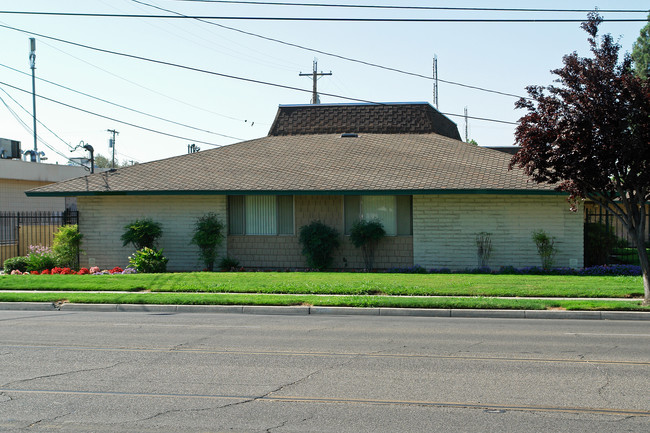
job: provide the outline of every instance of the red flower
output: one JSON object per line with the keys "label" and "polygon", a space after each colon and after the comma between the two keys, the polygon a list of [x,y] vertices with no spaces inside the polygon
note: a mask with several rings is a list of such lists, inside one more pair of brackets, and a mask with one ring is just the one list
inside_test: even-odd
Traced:
{"label": "red flower", "polygon": [[109,271],[110,274],[118,273],[122,273],[123,271],[123,269],[117,266],[110,270]]}
{"label": "red flower", "polygon": [[48,275],[50,274],[50,270],[46,269],[42,271],[41,274],[42,275]]}
{"label": "red flower", "polygon": [[30,274],[35,275],[39,275],[41,274],[37,271],[30,271]]}
{"label": "red flower", "polygon": [[81,268],[78,272],[79,275],[85,275],[90,273],[88,268]]}

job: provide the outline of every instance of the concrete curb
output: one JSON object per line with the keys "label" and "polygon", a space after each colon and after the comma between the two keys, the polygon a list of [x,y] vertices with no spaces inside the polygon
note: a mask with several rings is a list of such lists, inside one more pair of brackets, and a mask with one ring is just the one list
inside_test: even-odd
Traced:
{"label": "concrete curb", "polygon": [[146,304],[81,304],[69,303],[59,304],[40,302],[0,302],[0,311],[60,311],[73,312],[77,311],[96,312],[142,312],[163,314],[184,313],[217,313],[240,314],[273,315],[348,315],[410,317],[490,318],[548,319],[605,320],[633,320],[650,321],[650,312],[620,311],[575,311],[553,310],[498,310],[476,309],[426,309],[404,308],[371,308],[308,306],[264,306],[220,305],[168,305]]}

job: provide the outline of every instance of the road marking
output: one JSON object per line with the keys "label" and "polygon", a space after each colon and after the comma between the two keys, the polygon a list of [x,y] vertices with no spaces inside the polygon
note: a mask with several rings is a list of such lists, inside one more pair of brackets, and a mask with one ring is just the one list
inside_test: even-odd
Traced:
{"label": "road marking", "polygon": [[435,407],[442,408],[475,409],[495,411],[520,411],[569,413],[650,417],[650,411],[614,408],[568,407],[557,406],[517,405],[508,405],[479,403],[409,400],[373,399],[322,397],[296,396],[278,396],[268,395],[264,396],[236,395],[189,394],[169,393],[160,394],[156,393],[139,393],[112,391],[54,390],[0,389],[0,393],[65,395],[133,397],[199,399],[256,401],[337,404],[386,405]]}
{"label": "road marking", "polygon": [[444,360],[479,361],[512,362],[590,364],[650,366],[650,361],[642,361],[573,359],[496,357],[490,357],[454,355],[438,355],[391,353],[328,352],[267,351],[219,350],[194,348],[139,348],[117,347],[70,346],[26,345],[0,345],[1,349],[52,349],[56,350],[89,351],[135,352],[152,353],[177,353],[207,355],[248,355],[271,356],[302,357],[341,357],[372,358],[414,358]]}
{"label": "road marking", "polygon": [[621,334],[601,333],[565,333],[565,335],[582,336],[597,336],[616,337],[620,336],[631,337],[650,337],[650,334]]}

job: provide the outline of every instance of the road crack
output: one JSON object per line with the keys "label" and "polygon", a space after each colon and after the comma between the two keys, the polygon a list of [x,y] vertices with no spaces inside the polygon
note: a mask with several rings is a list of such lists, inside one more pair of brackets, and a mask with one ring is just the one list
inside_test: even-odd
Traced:
{"label": "road crack", "polygon": [[126,363],[126,361],[122,361],[109,366],[85,369],[81,369],[64,372],[51,374],[47,375],[38,376],[31,378],[23,379],[6,383],[1,386],[6,387],[13,386],[17,384],[28,382],[41,379],[45,379],[62,376],[80,373],[87,372],[97,371],[110,369],[118,366],[122,364]]}
{"label": "road crack", "polygon": [[38,420],[32,423],[25,427],[23,428],[32,428],[43,422],[53,422],[58,420],[73,413],[74,412],[69,412],[64,414],[56,416],[52,418],[46,418]]}

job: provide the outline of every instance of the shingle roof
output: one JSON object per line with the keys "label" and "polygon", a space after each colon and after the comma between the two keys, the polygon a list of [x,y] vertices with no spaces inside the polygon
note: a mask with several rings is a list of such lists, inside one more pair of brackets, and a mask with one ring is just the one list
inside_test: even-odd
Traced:
{"label": "shingle roof", "polygon": [[456,124],[440,113],[428,103],[414,103],[354,104],[280,105],[274,122],[269,132],[269,136],[340,133],[409,133],[413,134],[430,133],[435,133],[457,140],[461,139]]}
{"label": "shingle roof", "polygon": [[195,194],[208,193],[231,194],[276,193],[308,194],[313,193],[405,193],[409,194],[464,191],[534,193],[553,193],[552,186],[535,184],[519,169],[508,170],[510,155],[458,141],[433,133],[411,134],[386,134],[360,133],[358,137],[342,137],[338,134],[271,136],[187,155],[142,164],[62,182],[31,190],[28,196],[116,194],[126,193],[143,194]]}

